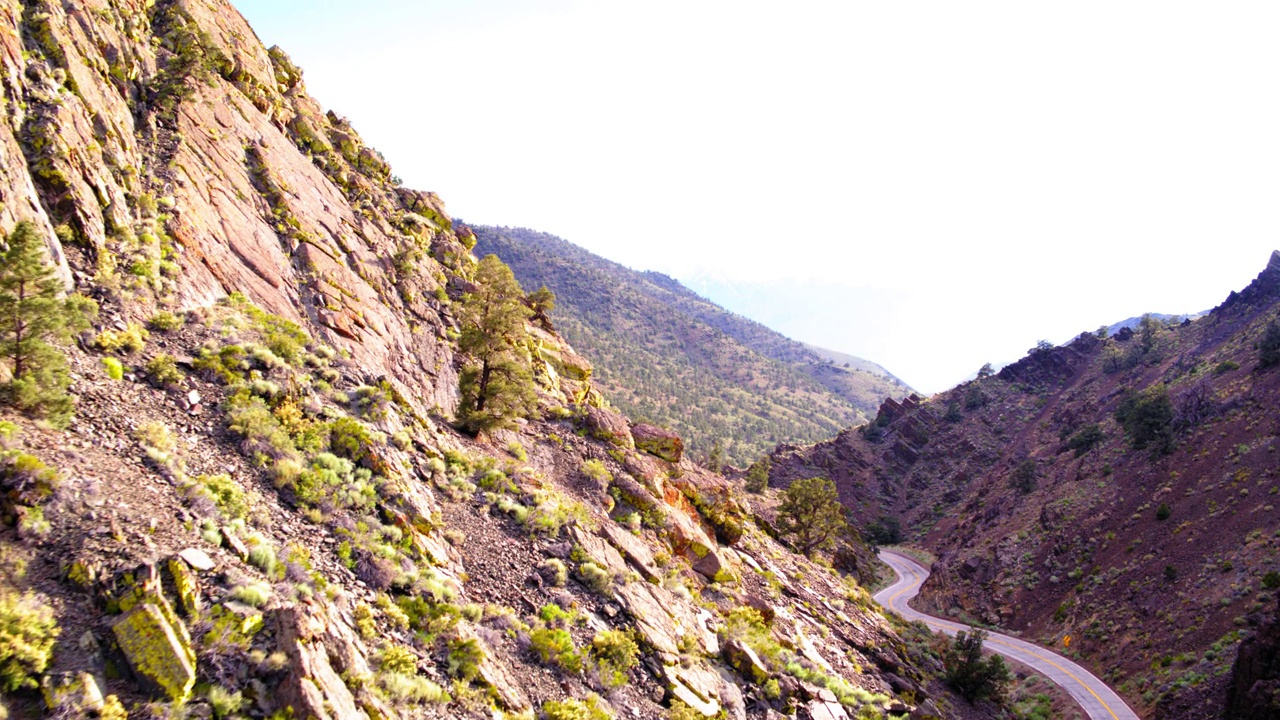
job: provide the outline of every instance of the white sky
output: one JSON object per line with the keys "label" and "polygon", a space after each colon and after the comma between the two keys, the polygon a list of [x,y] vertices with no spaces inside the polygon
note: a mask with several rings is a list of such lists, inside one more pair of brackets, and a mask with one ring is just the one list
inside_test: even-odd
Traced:
{"label": "white sky", "polygon": [[1043,337],[1054,341],[1147,311],[1175,313],[1208,309],[1257,275],[1280,239],[1280,5],[1273,2],[837,2],[567,1],[439,2],[243,0],[236,3],[268,44],[280,44],[305,71],[308,88],[323,104],[346,116],[410,186],[438,191],[453,214],[473,223],[519,225],[550,232],[631,267],[667,272],[793,336],[877,361],[922,391],[944,390],[987,361],[1013,361]]}

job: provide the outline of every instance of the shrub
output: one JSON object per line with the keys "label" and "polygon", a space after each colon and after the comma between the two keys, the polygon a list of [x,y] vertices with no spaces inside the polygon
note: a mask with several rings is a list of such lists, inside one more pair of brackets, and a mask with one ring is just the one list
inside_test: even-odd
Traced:
{"label": "shrub", "polygon": [[256,608],[260,608],[266,605],[269,601],[272,595],[270,587],[263,583],[252,583],[254,584],[242,585],[234,588],[231,594],[232,599],[245,604]]}
{"label": "shrub", "polygon": [[1067,443],[1068,448],[1074,450],[1076,458],[1086,454],[1105,439],[1105,435],[1099,424],[1094,423],[1086,426],[1071,436]]}
{"label": "shrub", "polygon": [[520,442],[516,441],[512,441],[507,447],[508,452],[519,462],[523,463],[528,461],[528,456],[526,450]]}
{"label": "shrub", "polygon": [[194,368],[210,379],[230,385],[243,379],[243,373],[249,369],[247,363],[244,358],[245,354],[244,348],[238,345],[233,344],[224,346],[216,351],[209,348],[201,348],[193,364]]}
{"label": "shrub", "polygon": [[1171,507],[1166,503],[1161,503],[1158,507],[1156,513],[1156,519],[1160,521],[1168,519],[1171,514]]}
{"label": "shrub", "polygon": [[580,672],[582,668],[582,658],[574,644],[571,636],[566,629],[541,626],[530,631],[530,648],[539,658],[544,663],[550,663],[572,673]]}
{"label": "shrub", "polygon": [[590,520],[590,513],[582,504],[553,489],[547,488],[534,493],[535,505],[530,514],[528,525],[534,531],[556,538],[563,527],[572,523],[586,525]]}
{"label": "shrub", "polygon": [[982,649],[987,633],[979,628],[968,632],[960,631],[944,654],[943,661],[946,672],[946,679],[962,696],[971,701],[988,698],[998,700],[1004,696],[1011,674],[1002,657],[994,654],[983,660]]}
{"label": "shrub", "polygon": [[169,311],[159,311],[152,316],[148,322],[148,325],[151,329],[163,332],[169,332],[181,328],[185,323],[185,319]]}
{"label": "shrub", "polygon": [[1170,582],[1176,580],[1178,573],[1177,568],[1171,565],[1166,565],[1163,571],[1164,578]]}
{"label": "shrub", "polygon": [[97,348],[105,352],[114,353],[131,353],[139,351],[145,347],[149,334],[146,329],[135,323],[129,323],[124,330],[105,330],[96,337],[93,344]]}
{"label": "shrub", "polygon": [[585,701],[571,698],[560,701],[546,701],[542,707],[542,712],[547,720],[613,720],[614,716],[598,695],[593,694],[588,695]]}
{"label": "shrub", "polygon": [[266,466],[272,460],[297,459],[299,454],[288,432],[284,429],[263,400],[246,392],[237,392],[227,402],[228,427],[242,437],[241,451],[253,458],[261,465]]}
{"label": "shrub", "polygon": [[242,692],[233,692],[218,685],[214,685],[209,688],[207,698],[216,718],[221,719],[240,712],[243,702]]}
{"label": "shrub", "polygon": [[227,474],[201,475],[193,479],[197,489],[210,498],[224,517],[229,520],[246,518],[250,509],[249,495]]}
{"label": "shrub", "polygon": [[560,606],[553,603],[548,603],[539,610],[538,617],[549,626],[554,627],[567,627],[573,620],[574,614],[562,609]]}
{"label": "shrub", "polygon": [[639,647],[628,632],[612,630],[606,630],[596,634],[592,641],[592,655],[598,663],[602,682],[609,687],[618,687],[626,683],[630,670],[638,663]]}
{"label": "shrub", "polygon": [[612,594],[613,577],[609,571],[592,562],[584,562],[578,568],[578,577],[586,587],[598,593],[608,596]]}
{"label": "shrub", "polygon": [[566,584],[568,577],[568,571],[564,562],[556,558],[549,558],[541,563],[538,568],[541,575],[546,582],[556,587],[562,587]]}
{"label": "shrub", "polygon": [[1115,412],[1115,418],[1124,429],[1134,449],[1150,448],[1154,454],[1163,454],[1171,451],[1173,447],[1173,408],[1167,390],[1163,384],[1156,384],[1138,393],[1131,394],[1122,401]]}
{"label": "shrub", "polygon": [[379,668],[383,671],[405,675],[416,675],[418,667],[418,657],[409,649],[399,645],[389,644],[384,646],[378,656]]}
{"label": "shrub", "polygon": [[450,702],[451,698],[439,685],[425,678],[415,675],[386,672],[378,673],[376,680],[377,687],[385,695],[394,701],[418,703],[443,703]]}
{"label": "shrub", "polygon": [[327,502],[339,507],[372,510],[377,495],[370,470],[355,467],[350,461],[328,453],[321,453],[312,459],[310,467],[302,471],[293,482],[292,487],[298,504],[317,505]]}
{"label": "shrub", "polygon": [[116,381],[123,380],[123,365],[118,359],[111,357],[103,357],[101,362],[109,378]]}
{"label": "shrub", "polygon": [[330,439],[330,448],[333,453],[357,463],[362,461],[370,455],[370,448],[375,442],[375,436],[367,427],[355,419],[347,417],[342,417],[331,422],[329,427]]}
{"label": "shrub", "polygon": [[1269,571],[1262,578],[1261,584],[1264,589],[1271,590],[1280,587],[1280,572],[1274,571]]}
{"label": "shrub", "polygon": [[589,459],[584,461],[581,467],[581,471],[586,477],[595,481],[603,488],[607,488],[613,479],[612,475],[607,469],[601,461],[594,459]]}
{"label": "shrub", "polygon": [[148,378],[153,384],[160,387],[178,386],[182,381],[184,376],[178,368],[174,357],[168,354],[159,354],[148,361],[145,367],[145,371]]}
{"label": "shrub", "polygon": [[1280,364],[1280,321],[1273,321],[1268,325],[1258,345],[1259,351],[1259,366],[1265,368]]}
{"label": "shrub", "polygon": [[1213,371],[1215,375],[1220,375],[1240,368],[1239,363],[1229,360],[1225,360],[1216,365]]}
{"label": "shrub", "polygon": [[0,485],[9,499],[19,504],[35,505],[47,499],[58,488],[59,478],[57,471],[49,467],[36,456],[17,451],[0,452]]}
{"label": "shrub", "polygon": [[477,639],[473,638],[463,639],[450,640],[448,656],[448,670],[451,675],[467,683],[479,676],[480,666],[487,658],[483,647]]}
{"label": "shrub", "polygon": [[249,551],[248,562],[270,576],[277,570],[278,562],[273,545],[259,534]]}
{"label": "shrub", "polygon": [[752,493],[759,494],[764,493],[768,487],[769,481],[769,474],[771,470],[771,462],[768,456],[764,456],[751,465],[748,469],[746,475],[746,490]]}
{"label": "shrub", "polygon": [[32,594],[6,593],[0,596],[0,688],[7,692],[12,692],[22,689],[34,689],[38,687],[36,677],[43,673],[51,659],[56,639],[60,632],[52,610]]}
{"label": "shrub", "polygon": [[1036,486],[1037,472],[1036,464],[1033,459],[1027,458],[1016,466],[1010,476],[1010,484],[1022,494],[1027,494],[1035,490]]}

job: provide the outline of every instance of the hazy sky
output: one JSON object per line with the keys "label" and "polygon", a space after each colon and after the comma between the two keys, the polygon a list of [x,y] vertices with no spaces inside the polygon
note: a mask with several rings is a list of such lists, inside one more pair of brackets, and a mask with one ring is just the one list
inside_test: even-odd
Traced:
{"label": "hazy sky", "polygon": [[1145,311],[1192,312],[1215,305],[1258,273],[1280,241],[1280,4],[1272,2],[935,2],[465,1],[407,3],[382,0],[241,0],[238,4],[267,44],[281,44],[303,68],[311,94],[353,122],[410,186],[438,191],[453,214],[473,223],[519,225],[547,231],[629,266],[668,272],[796,337],[875,360],[923,391],[943,390],[987,361],[1014,360],[1043,337],[1056,341]]}

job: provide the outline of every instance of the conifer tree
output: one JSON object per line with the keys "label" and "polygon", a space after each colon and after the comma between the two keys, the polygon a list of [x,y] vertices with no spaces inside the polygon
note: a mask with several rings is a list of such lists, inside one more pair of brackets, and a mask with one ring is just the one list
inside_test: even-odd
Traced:
{"label": "conifer tree", "polygon": [[529,416],[537,406],[526,343],[528,335],[525,324],[532,312],[524,303],[524,294],[510,269],[495,255],[488,255],[479,262],[474,278],[477,289],[463,296],[459,311],[461,330],[459,349],[467,358],[460,375],[461,400],[458,415],[461,426],[475,432],[511,426],[516,418]]}
{"label": "conifer tree", "polygon": [[23,221],[8,235],[5,249],[0,254],[0,355],[7,363],[12,378],[3,387],[4,398],[23,411],[45,417],[55,424],[65,424],[70,418],[73,403],[66,393],[69,381],[65,357],[52,342],[65,341],[70,334],[87,326],[88,315],[96,314],[96,303],[77,295],[62,298],[62,284],[46,261],[43,241],[34,223]]}
{"label": "conifer tree", "polygon": [[816,550],[830,546],[847,528],[843,510],[835,485],[829,479],[814,477],[793,482],[783,493],[783,500],[778,509],[777,527],[782,534],[795,536],[794,543],[800,552],[809,556]]}

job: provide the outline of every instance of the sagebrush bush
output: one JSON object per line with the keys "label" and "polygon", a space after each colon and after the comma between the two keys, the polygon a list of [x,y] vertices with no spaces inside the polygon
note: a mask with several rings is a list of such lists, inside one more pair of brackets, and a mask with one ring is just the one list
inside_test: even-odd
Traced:
{"label": "sagebrush bush", "polygon": [[151,329],[163,332],[169,332],[180,328],[186,323],[184,318],[169,311],[159,311],[152,316],[148,321],[148,325]]}
{"label": "sagebrush bush", "polygon": [[96,337],[93,344],[97,348],[105,352],[114,353],[134,353],[144,348],[149,337],[148,330],[135,323],[129,323],[125,330],[105,330]]}
{"label": "sagebrush bush", "polygon": [[563,587],[566,583],[568,579],[568,569],[564,562],[556,558],[550,558],[539,564],[539,571],[543,578],[547,583],[557,587]]}
{"label": "sagebrush bush", "polygon": [[584,700],[570,698],[560,701],[548,701],[542,705],[542,711],[547,720],[613,720],[614,715],[599,696],[593,693]]}
{"label": "sagebrush bush", "polygon": [[602,682],[608,687],[618,687],[626,683],[629,677],[630,670],[636,666],[639,656],[639,647],[629,632],[614,630],[606,630],[597,633],[593,638],[591,652],[598,666]]}
{"label": "sagebrush bush", "polygon": [[159,354],[148,361],[145,367],[145,371],[150,382],[159,387],[167,387],[180,385],[184,377],[183,373],[178,369],[175,358],[168,354]]}
{"label": "sagebrush bush", "polygon": [[596,592],[607,596],[612,594],[613,576],[608,570],[592,562],[584,562],[578,568],[578,577],[586,587]]}
{"label": "sagebrush bush", "polygon": [[464,639],[458,638],[449,642],[448,649],[448,672],[454,677],[465,682],[469,682],[478,676],[481,664],[485,661],[486,657],[484,648],[476,638]]}
{"label": "sagebrush bush", "polygon": [[254,583],[240,586],[233,589],[231,596],[234,600],[256,608],[260,608],[266,605],[270,600],[272,595],[270,587],[264,583]]}
{"label": "sagebrush bush", "polygon": [[7,692],[38,688],[37,677],[46,669],[52,657],[55,642],[60,632],[53,610],[31,593],[21,595],[9,592],[0,595],[0,688]]}
{"label": "sagebrush bush", "polygon": [[233,692],[218,685],[213,685],[208,689],[207,698],[215,717],[220,720],[239,712],[243,704],[243,697],[241,692],[237,691]]}
{"label": "sagebrush bush", "polygon": [[543,663],[552,664],[572,673],[580,672],[582,668],[582,657],[573,642],[572,637],[566,629],[544,626],[539,626],[529,632],[530,648],[539,658]]}
{"label": "sagebrush bush", "polygon": [[378,657],[380,669],[388,672],[406,675],[413,675],[417,673],[418,663],[418,657],[409,649],[399,645],[389,644],[383,647]]}
{"label": "sagebrush bush", "polygon": [[124,369],[122,363],[117,359],[113,357],[105,357],[100,360],[108,377],[113,380],[118,381],[123,380]]}

